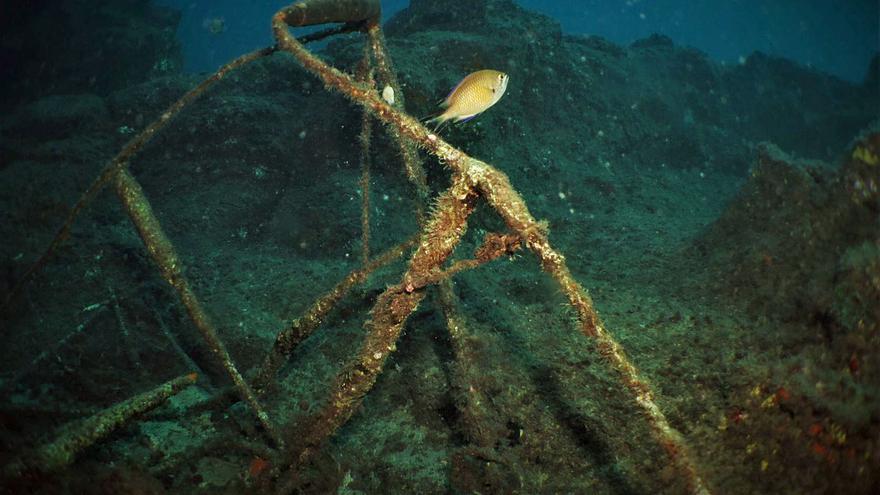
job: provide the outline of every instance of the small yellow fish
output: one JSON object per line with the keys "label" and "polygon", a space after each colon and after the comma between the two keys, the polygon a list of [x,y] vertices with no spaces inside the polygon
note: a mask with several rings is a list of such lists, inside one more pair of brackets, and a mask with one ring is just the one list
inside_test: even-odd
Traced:
{"label": "small yellow fish", "polygon": [[428,123],[437,123],[437,127],[450,120],[457,122],[466,121],[485,111],[499,101],[504,94],[508,84],[509,76],[505,73],[494,70],[480,70],[467,75],[451,92],[440,105],[446,109],[443,113],[426,121]]}

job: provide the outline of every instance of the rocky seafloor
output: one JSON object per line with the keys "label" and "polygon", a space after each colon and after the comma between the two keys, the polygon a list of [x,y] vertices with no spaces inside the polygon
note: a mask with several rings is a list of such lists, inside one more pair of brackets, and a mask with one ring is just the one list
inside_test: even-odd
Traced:
{"label": "rocky seafloor", "polygon": [[[501,0],[466,2],[415,0],[384,27],[410,114],[424,117],[463,75],[483,67],[504,70],[512,79],[503,101],[474,121],[442,131],[449,142],[505,171],[536,217],[549,221],[551,242],[564,254],[575,277],[589,290],[607,327],[651,384],[661,409],[687,441],[707,486],[717,493],[872,493],[880,483],[880,149],[877,59],[860,85],[757,52],[737,66],[723,66],[659,35],[623,47],[597,37],[564,35],[555,21]],[[529,253],[456,276],[454,286],[477,353],[474,387],[488,397],[486,428],[497,439],[490,453],[470,448],[451,382],[452,352],[442,315],[431,296],[411,318],[386,369],[360,409],[302,473],[301,493],[679,493],[681,483],[624,388],[573,324],[565,300]],[[58,427],[198,367],[200,383],[84,452],[68,469],[3,480],[8,493],[262,493],[273,470],[262,462],[265,438],[247,407],[214,399],[229,383],[151,261],[114,195],[105,191],[78,221],[66,245],[3,317],[0,353],[0,465],[57,434]],[[280,329],[360,263],[359,109],[330,92],[286,54],[275,54],[236,71],[183,111],[130,163],[239,368],[253,370]],[[204,76],[179,73],[179,50],[172,38],[176,14],[135,2],[98,2],[102,29],[83,45],[99,46],[108,31],[123,40],[107,57],[127,70],[105,70],[101,58],[71,67],[63,43],[28,56],[52,56],[50,64],[21,63],[9,82],[0,127],[0,300],[45,247],[78,196],[122,146]],[[386,285],[399,282],[403,261],[381,270],[343,300],[317,332],[298,348],[265,403],[293,438],[326,398],[333,377],[358,350],[370,306]],[[378,124],[373,131],[372,238],[374,253],[417,232],[414,197],[397,153]],[[351,72],[361,54],[362,37],[348,34],[324,48],[320,56]],[[480,207],[456,256],[468,257],[485,232],[504,229],[488,208]],[[449,176],[439,163],[425,159],[432,190],[443,190]],[[41,16],[24,10],[17,35],[24,40],[41,27]],[[74,32],[83,19],[59,16],[58,33]]]}

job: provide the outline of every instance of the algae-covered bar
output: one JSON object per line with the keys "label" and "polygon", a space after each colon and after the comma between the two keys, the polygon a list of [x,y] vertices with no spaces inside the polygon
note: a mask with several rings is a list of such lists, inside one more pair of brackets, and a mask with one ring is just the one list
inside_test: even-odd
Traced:
{"label": "algae-covered bar", "polygon": [[[539,14],[512,0],[413,0],[405,6],[377,0],[300,0],[265,16],[266,46],[215,64],[209,73],[188,72],[180,43],[200,38],[211,54],[240,41],[245,20],[261,7],[240,5],[234,16],[194,2],[183,12],[148,1],[97,2],[88,18],[65,16],[78,2],[63,0],[42,10],[26,6],[9,11],[7,46],[26,46],[19,54],[3,51],[12,68],[0,131],[0,202],[3,206],[0,374],[0,484],[11,493],[830,493],[868,493],[880,483],[877,450],[880,385],[880,152],[878,55],[861,82],[757,50],[733,65],[658,33],[627,44],[570,31],[582,12],[550,1]],[[631,3],[603,15],[627,15],[655,28],[658,13],[690,20],[698,8]],[[47,17],[59,20],[55,31],[24,45],[39,28]],[[832,14],[805,9],[800,26]],[[724,12],[751,18],[744,3]],[[784,36],[782,25],[766,28],[769,36]]]}

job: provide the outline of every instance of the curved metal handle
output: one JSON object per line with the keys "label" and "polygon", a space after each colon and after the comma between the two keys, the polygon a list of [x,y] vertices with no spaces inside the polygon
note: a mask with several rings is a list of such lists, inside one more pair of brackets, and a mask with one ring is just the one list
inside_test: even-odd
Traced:
{"label": "curved metal handle", "polygon": [[302,0],[280,10],[277,14],[288,26],[296,27],[330,23],[353,23],[366,22],[370,24],[378,24],[381,16],[381,6],[379,0]]}

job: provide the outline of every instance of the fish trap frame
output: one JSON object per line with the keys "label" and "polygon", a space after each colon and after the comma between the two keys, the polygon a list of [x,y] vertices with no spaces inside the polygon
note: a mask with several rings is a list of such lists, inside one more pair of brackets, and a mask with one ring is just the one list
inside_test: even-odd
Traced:
{"label": "fish trap frame", "polygon": [[[531,251],[565,296],[574,311],[580,333],[594,341],[598,352],[638,405],[656,441],[664,448],[669,462],[684,480],[690,494],[710,494],[681,435],[673,429],[653,398],[652,390],[602,323],[586,290],[572,277],[564,257],[549,244],[547,225],[536,220],[502,171],[453,147],[404,111],[404,98],[386,48],[380,24],[380,0],[302,0],[278,11],[271,20],[276,44],[234,59],[184,95],[123,147],[70,209],[67,218],[39,259],[22,275],[4,303],[5,313],[29,280],[42,269],[69,236],[72,223],[105,186],[112,185],[163,279],[173,288],[204,341],[233,383],[233,393],[249,406],[274,448],[265,450],[272,459],[279,493],[295,490],[299,471],[315,455],[324,441],[349,420],[374,385],[398,339],[409,315],[414,312],[432,285],[437,287],[455,359],[466,362],[469,358],[464,325],[450,281],[453,276],[524,248]],[[316,300],[302,316],[292,320],[279,334],[250,382],[238,369],[186,277],[175,248],[162,229],[141,186],[127,169],[130,161],[156,133],[162,130],[180,111],[233,70],[279,51],[288,52],[330,90],[339,92],[363,109],[360,135],[362,206],[361,266]],[[414,245],[415,249],[400,282],[387,288],[377,299],[365,325],[367,333],[356,356],[338,373],[327,401],[296,441],[288,443],[260,400],[295,347],[311,334],[343,296],[381,267],[405,255]],[[420,233],[371,259],[369,204],[371,121],[381,121],[401,155],[405,171],[416,192]],[[113,431],[197,381],[196,372],[172,380],[67,427],[51,441],[19,455],[1,469],[0,476],[7,479],[19,478],[32,471],[50,472],[71,464],[80,452]],[[363,55],[353,78],[322,61],[306,49],[303,44],[337,34],[358,31],[367,37]],[[509,232],[488,234],[472,259],[460,260],[444,266],[467,230],[468,217],[483,200],[502,218]],[[451,185],[436,197],[428,212],[429,190],[418,150],[434,155],[452,173]],[[479,425],[482,409],[479,393],[467,396],[462,414],[470,441],[482,448],[489,440]],[[289,28],[336,23],[335,27],[295,39]],[[390,88],[396,98],[383,99],[377,88]]]}

